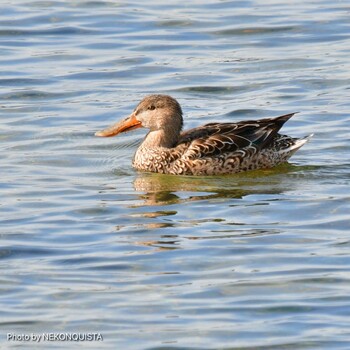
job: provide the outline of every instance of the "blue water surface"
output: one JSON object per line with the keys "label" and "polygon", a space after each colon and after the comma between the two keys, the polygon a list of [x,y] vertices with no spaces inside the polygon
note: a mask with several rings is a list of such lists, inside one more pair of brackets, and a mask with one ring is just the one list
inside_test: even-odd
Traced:
{"label": "blue water surface", "polygon": [[[0,243],[0,340],[1,348],[77,348],[82,346],[97,349],[350,349],[350,160],[350,72],[350,8],[347,1],[286,1],[280,0],[204,1],[66,1],[4,0],[0,7]],[[285,113],[300,112],[283,127],[286,133],[297,137],[315,133],[313,139],[286,164],[274,169],[221,177],[180,177],[135,172],[131,166],[132,156],[146,132],[142,129],[113,138],[96,138],[93,133],[128,115],[142,98],[149,93],[171,94],[181,103],[185,116],[185,129],[213,121],[234,121],[276,116]],[[103,341],[19,340],[18,335],[65,334],[101,334]]]}

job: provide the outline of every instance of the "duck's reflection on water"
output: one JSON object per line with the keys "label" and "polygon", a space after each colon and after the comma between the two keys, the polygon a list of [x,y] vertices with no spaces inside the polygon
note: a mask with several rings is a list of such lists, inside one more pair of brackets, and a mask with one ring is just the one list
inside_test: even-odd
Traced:
{"label": "duck's reflection on water", "polygon": [[228,198],[242,198],[248,195],[257,194],[279,194],[287,189],[290,190],[291,181],[282,176],[283,174],[295,172],[302,168],[288,164],[285,164],[276,168],[269,170],[262,170],[224,176],[207,176],[203,177],[187,176],[178,176],[148,173],[141,173],[134,179],[134,189],[138,192],[143,192],[139,197],[143,202],[136,206],[161,206],[201,200]]}
{"label": "duck's reflection on water", "polygon": [[[133,232],[137,237],[137,245],[152,247],[157,251],[183,248],[186,241],[196,240],[227,239],[276,234],[280,233],[273,224],[263,227],[247,221],[239,215],[233,216],[231,210],[220,212],[220,210],[203,209],[206,205],[211,206],[217,201],[219,209],[227,200],[227,207],[235,207],[239,210],[252,206],[267,205],[272,201],[280,200],[279,195],[288,190],[293,190],[298,182],[296,178],[302,178],[305,168],[288,164],[273,169],[226,176],[209,177],[177,176],[148,173],[138,173],[135,179],[133,185],[139,199],[138,203],[130,206],[131,211],[128,215],[129,220],[128,224],[116,227],[119,232]],[[189,202],[194,202],[193,206],[188,206]],[[246,196],[258,196],[251,198]],[[186,205],[188,210],[184,209]]]}

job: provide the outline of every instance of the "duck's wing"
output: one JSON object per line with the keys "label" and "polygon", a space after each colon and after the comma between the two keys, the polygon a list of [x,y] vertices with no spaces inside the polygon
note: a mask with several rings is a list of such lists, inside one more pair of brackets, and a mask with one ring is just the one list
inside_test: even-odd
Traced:
{"label": "duck's wing", "polygon": [[269,118],[257,120],[243,121],[236,123],[212,123],[196,128],[187,131],[182,133],[177,147],[185,148],[184,156],[191,159],[224,154],[228,152],[233,152],[251,147],[257,150],[268,146],[274,139],[285,122],[292,117],[295,113],[293,113],[274,118]]}

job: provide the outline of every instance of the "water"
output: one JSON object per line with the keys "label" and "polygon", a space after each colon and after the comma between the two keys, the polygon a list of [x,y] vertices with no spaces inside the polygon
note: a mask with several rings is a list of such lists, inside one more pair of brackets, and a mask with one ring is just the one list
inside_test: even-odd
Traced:
{"label": "water", "polygon": [[[350,315],[349,132],[350,43],[349,6],[347,1],[194,1],[187,3],[172,1],[60,1],[4,0],[0,12],[0,83],[1,251],[0,337],[2,348],[78,348],[83,342],[45,341],[7,341],[7,334],[78,333],[100,333],[104,341],[84,341],[83,345],[91,348],[148,349],[348,349],[350,345]],[[167,93],[177,98],[184,108],[186,129],[212,121],[235,121],[300,111],[283,129],[292,136],[316,135],[287,164],[272,170],[220,177],[179,177],[137,173],[131,167],[132,155],[146,131],[142,130],[108,139],[95,138],[94,132],[127,115],[142,97],[150,93]]]}

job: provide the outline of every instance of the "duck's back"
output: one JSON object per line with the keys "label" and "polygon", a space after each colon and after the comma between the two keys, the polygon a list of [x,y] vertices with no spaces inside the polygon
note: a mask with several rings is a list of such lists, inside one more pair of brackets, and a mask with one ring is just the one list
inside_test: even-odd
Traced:
{"label": "duck's back", "polygon": [[284,123],[294,115],[294,113],[274,118],[269,118],[252,121],[244,121],[236,123],[211,123],[182,133],[177,146],[173,150],[173,154],[177,156],[167,166],[164,172],[174,174],[201,175],[214,175],[235,173],[243,171],[274,167],[279,164],[287,161],[295,151],[308,141],[308,138],[300,139],[294,138],[284,135],[278,133]]}

